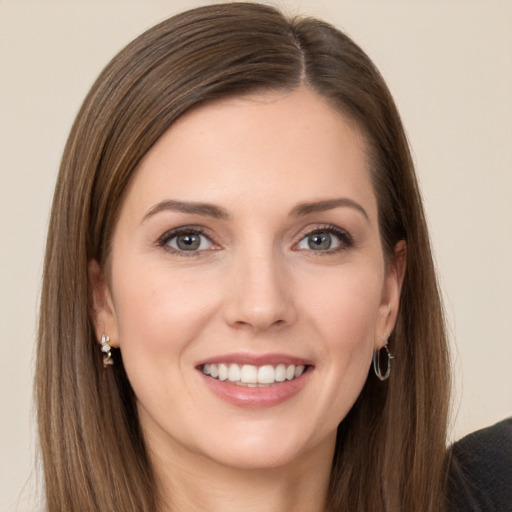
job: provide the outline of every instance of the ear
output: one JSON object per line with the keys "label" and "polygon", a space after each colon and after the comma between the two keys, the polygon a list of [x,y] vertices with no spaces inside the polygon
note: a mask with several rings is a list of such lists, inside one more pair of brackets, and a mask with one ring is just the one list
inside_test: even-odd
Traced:
{"label": "ear", "polygon": [[396,245],[392,255],[386,265],[386,272],[381,302],[378,313],[378,318],[376,323],[375,342],[374,349],[379,349],[385,346],[390,335],[394,328],[398,314],[400,295],[406,269],[407,247],[405,240],[401,240]]}
{"label": "ear", "polygon": [[99,263],[95,260],[90,260],[88,267],[89,280],[91,284],[91,296],[92,316],[97,340],[100,341],[103,333],[110,337],[110,345],[113,347],[119,347],[118,325],[111,293],[103,271]]}

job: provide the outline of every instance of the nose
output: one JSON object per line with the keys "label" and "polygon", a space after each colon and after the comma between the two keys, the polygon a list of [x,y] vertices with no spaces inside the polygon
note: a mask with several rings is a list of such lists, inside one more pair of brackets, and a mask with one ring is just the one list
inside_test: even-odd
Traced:
{"label": "nose", "polygon": [[228,296],[224,306],[225,321],[232,327],[249,329],[255,331],[262,331],[275,327],[289,325],[296,320],[296,309],[293,297],[293,289],[291,275],[285,263],[269,249],[268,254],[251,254],[239,255],[232,267],[228,287]]}

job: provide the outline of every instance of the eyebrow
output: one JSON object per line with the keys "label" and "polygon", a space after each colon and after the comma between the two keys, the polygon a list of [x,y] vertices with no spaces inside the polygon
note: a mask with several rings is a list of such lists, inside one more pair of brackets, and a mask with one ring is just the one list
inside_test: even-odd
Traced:
{"label": "eyebrow", "polygon": [[194,202],[187,202],[175,200],[165,200],[160,202],[149,209],[142,219],[141,224],[149,218],[162,211],[171,211],[194,214],[226,220],[230,218],[230,216],[224,208],[208,203]]}
{"label": "eyebrow", "polygon": [[292,210],[291,215],[296,217],[301,216],[305,216],[314,213],[324,212],[339,207],[348,207],[353,208],[361,213],[369,223],[369,217],[367,212],[360,204],[353,200],[348,198],[336,198],[315,202],[301,203]]}
{"label": "eyebrow", "polygon": [[[164,200],[151,207],[142,219],[141,224],[149,218],[163,211],[172,211],[184,213],[195,214],[224,220],[228,220],[231,218],[227,210],[219,206],[208,203],[196,202],[187,202],[175,200]],[[369,223],[369,217],[365,209],[357,202],[348,198],[336,198],[321,201],[301,203],[292,209],[291,216],[296,217],[306,216],[312,214],[326,211],[340,207],[350,207],[355,209],[361,213]]]}

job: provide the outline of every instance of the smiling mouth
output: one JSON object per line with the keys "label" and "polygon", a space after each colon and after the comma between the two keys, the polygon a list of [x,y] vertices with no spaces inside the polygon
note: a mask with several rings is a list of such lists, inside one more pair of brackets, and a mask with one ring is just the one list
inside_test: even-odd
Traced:
{"label": "smiling mouth", "polygon": [[267,387],[284,382],[294,380],[300,377],[307,370],[308,366],[304,365],[282,364],[257,366],[248,364],[240,365],[233,363],[229,364],[219,363],[214,363],[210,364],[205,364],[199,369],[206,375],[218,381],[225,381],[237,385],[247,387]]}

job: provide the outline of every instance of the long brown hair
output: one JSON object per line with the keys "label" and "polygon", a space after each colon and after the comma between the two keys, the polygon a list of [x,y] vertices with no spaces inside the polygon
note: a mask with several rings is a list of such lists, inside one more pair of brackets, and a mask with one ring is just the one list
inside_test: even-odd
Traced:
{"label": "long brown hair", "polygon": [[87,265],[93,258],[105,266],[109,253],[109,244],[123,190],[144,155],[177,118],[193,106],[217,99],[260,90],[293,89],[304,83],[331,102],[333,107],[354,118],[366,136],[374,187],[379,207],[379,221],[383,247],[389,256],[398,240],[407,240],[407,264],[397,324],[389,343],[395,357],[390,379],[382,383],[370,373],[360,397],[339,428],[328,499],[331,510],[436,512],[444,508],[445,448],[449,380],[447,347],[442,311],[423,210],[409,149],[399,115],[384,81],[366,54],[347,36],[326,23],[307,17],[288,19],[273,7],[248,2],[207,6],[182,13],[148,30],[125,48],[105,68],[87,96],[79,112],[66,145],[55,192],[46,249],[37,352],[36,392],[40,439],[48,510],[98,511],[103,510],[156,511],[157,489],[138,421],[135,399],[117,350],[115,365],[105,372],[92,323]]}

